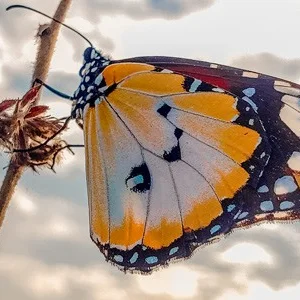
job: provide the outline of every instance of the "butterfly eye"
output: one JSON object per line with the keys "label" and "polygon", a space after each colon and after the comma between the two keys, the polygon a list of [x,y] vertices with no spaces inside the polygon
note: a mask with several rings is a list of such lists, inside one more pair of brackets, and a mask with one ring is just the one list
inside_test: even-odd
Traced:
{"label": "butterfly eye", "polygon": [[88,63],[92,61],[95,57],[96,56],[96,52],[94,48],[92,47],[88,47],[84,52],[83,56],[84,58],[85,63]]}

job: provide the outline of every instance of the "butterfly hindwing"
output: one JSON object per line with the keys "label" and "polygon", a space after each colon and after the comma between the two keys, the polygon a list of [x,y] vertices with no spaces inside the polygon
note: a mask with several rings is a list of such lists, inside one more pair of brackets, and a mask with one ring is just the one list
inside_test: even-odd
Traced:
{"label": "butterfly hindwing", "polygon": [[[300,194],[299,188],[300,184],[300,120],[300,86],[291,82],[255,72],[212,63],[179,58],[159,57],[133,58],[129,60],[150,63],[158,67],[165,68],[208,82],[230,92],[249,103],[258,114],[265,129],[271,146],[271,155],[255,190],[245,188],[244,197],[246,205],[242,214],[243,220],[236,225],[239,227],[263,221],[282,220],[291,220],[299,218],[300,202],[299,204]],[[260,156],[265,157],[264,151]]]}

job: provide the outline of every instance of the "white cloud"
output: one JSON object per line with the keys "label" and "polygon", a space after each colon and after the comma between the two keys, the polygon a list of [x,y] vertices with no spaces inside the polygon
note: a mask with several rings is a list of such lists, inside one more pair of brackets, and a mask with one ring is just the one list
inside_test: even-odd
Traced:
{"label": "white cloud", "polygon": [[71,221],[67,219],[63,216],[56,216],[51,218],[45,222],[44,227],[43,225],[38,229],[40,236],[51,238],[52,237],[56,239],[67,239],[73,236],[73,237],[77,235],[78,235],[78,229],[76,223]]}
{"label": "white cloud", "polygon": [[[27,240],[49,240],[79,241],[82,236],[87,234],[87,224],[81,223],[83,219],[79,217],[83,208],[75,204],[69,203],[65,200],[44,194],[42,200],[40,195],[34,192],[34,190],[26,191],[22,188],[18,187],[14,197],[7,217],[9,221],[8,225],[13,226],[14,222],[19,222],[15,225],[18,230],[14,233],[14,238],[22,240],[25,244]],[[87,217],[87,210],[84,216]]]}
{"label": "white cloud", "polygon": [[[208,246],[196,252],[192,259],[154,273],[148,277],[122,274],[105,261],[89,237],[88,211],[84,167],[84,150],[76,150],[76,157],[66,154],[66,161],[56,168],[57,174],[41,170],[40,175],[26,172],[14,197],[1,232],[0,257],[1,296],[5,299],[77,299],[199,299],[200,295],[206,300],[227,299],[298,299],[299,281],[299,225],[265,225],[255,229],[234,233],[223,242]],[[156,5],[149,6],[150,10],[129,9],[142,3],[145,9],[147,1],[91,1],[88,6],[86,0],[74,1],[67,23],[83,32],[97,46],[117,58],[146,55],[158,55],[177,56],[227,63],[238,57],[244,57],[238,62],[258,68],[295,79],[299,78],[297,66],[299,62],[300,45],[297,41],[300,25],[300,2],[290,0],[271,1],[235,0],[217,1],[215,5],[203,11],[197,11],[194,5],[188,5],[178,14],[175,9],[166,12],[165,0],[159,12]],[[30,12],[16,11],[0,15],[0,77],[1,97],[20,96],[29,86],[36,46],[33,37],[39,22],[44,24],[47,20]],[[82,53],[86,45],[80,38],[63,28],[47,82],[62,91],[71,94],[77,87],[78,71],[82,63]],[[55,96],[45,93],[45,102],[51,106],[51,114],[58,116],[69,116],[71,104],[58,100]],[[51,2],[30,1],[30,5],[51,14],[59,0]],[[82,143],[82,133],[75,125],[64,136],[69,142]],[[0,9],[11,2],[5,1],[0,4]],[[162,18],[165,12],[168,20]],[[101,4],[103,9],[97,7]]]}
{"label": "white cloud", "polygon": [[273,260],[271,255],[261,247],[255,244],[251,243],[239,243],[233,246],[222,254],[222,259],[228,262],[235,263],[243,264],[260,263],[272,264]]}
{"label": "white cloud", "polygon": [[[300,4],[293,1],[275,1],[271,9],[269,1],[241,1],[231,0],[227,1],[219,1],[207,10],[195,12],[178,20],[150,19],[136,22],[124,15],[102,17],[99,27],[102,33],[110,36],[115,41],[115,49],[112,55],[117,58],[146,55],[162,55],[186,57],[214,61],[221,63],[228,63],[233,58],[237,56],[253,54],[261,52],[270,52],[288,58],[298,57],[300,52],[300,45],[294,41],[300,24],[298,13]],[[284,27],[282,22],[277,21],[284,20]]]}
{"label": "white cloud", "polygon": [[[69,25],[68,26],[75,28],[79,28],[81,33],[87,34],[93,30],[94,30],[95,27],[96,26],[87,20],[79,16],[74,16],[76,17],[70,17],[66,18],[65,23]],[[66,30],[68,30],[67,28]]]}
{"label": "white cloud", "polygon": [[[22,256],[12,255],[2,255],[0,258],[0,273],[5,272],[5,282],[9,281],[13,282],[18,289],[23,293],[24,299],[84,299],[79,297],[84,290],[85,299],[97,300],[100,299],[106,300],[117,299],[121,300],[125,298],[125,294],[121,287],[119,289],[115,278],[106,271],[102,269],[100,265],[85,267],[79,267],[63,264],[58,264],[48,265],[35,259]],[[13,296],[18,294],[15,290],[8,294],[2,290],[1,293],[3,299],[18,299]]]}
{"label": "white cloud", "polygon": [[145,294],[154,295],[166,294],[176,299],[181,299],[194,297],[197,294],[198,280],[200,277],[199,273],[187,267],[181,266],[174,266],[167,269],[152,274],[148,276],[140,276],[136,277],[139,286]]}
{"label": "white cloud", "polygon": [[17,208],[17,209],[25,213],[26,214],[30,214],[28,215],[35,214],[37,211],[37,206],[35,202],[33,201],[26,195],[21,192],[18,192],[15,198],[15,204]]}
{"label": "white cloud", "polygon": [[298,300],[299,296],[300,284],[298,284],[292,287],[288,287],[280,290],[273,290],[266,285],[260,282],[254,281],[249,284],[246,292],[242,293],[238,293],[232,290],[225,293],[220,297],[219,296],[218,300],[228,300],[226,299],[235,300],[239,300],[243,299],[252,300],[265,299],[280,300],[284,299],[293,300]]}

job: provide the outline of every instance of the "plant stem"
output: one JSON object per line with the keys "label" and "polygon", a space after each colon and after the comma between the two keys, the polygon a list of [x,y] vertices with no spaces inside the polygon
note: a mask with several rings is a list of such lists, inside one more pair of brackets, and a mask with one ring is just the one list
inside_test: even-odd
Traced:
{"label": "plant stem", "polygon": [[[54,52],[55,46],[61,25],[59,23],[52,21],[48,28],[42,32],[39,32],[40,41],[36,59],[35,66],[32,78],[32,84],[36,78],[38,78],[43,81],[45,81],[47,77],[49,71],[50,65],[51,60]],[[0,190],[0,230],[2,227],[6,212],[18,182],[22,175],[26,167],[15,164],[15,159],[11,158],[7,171]],[[55,13],[54,18],[62,22],[63,22],[66,16],[67,12],[70,7],[72,0],[61,0]]]}
{"label": "plant stem", "polygon": [[11,160],[8,167],[7,172],[2,184],[0,192],[0,229],[2,225],[4,220],[7,209],[13,194],[16,186],[18,182],[21,177],[24,167],[17,166],[12,160]]}
{"label": "plant stem", "polygon": [[[57,39],[61,25],[53,20],[50,25],[45,29],[41,33],[40,31],[44,26],[40,26],[40,29],[38,32],[38,36],[40,37],[40,43],[36,58],[35,66],[32,78],[32,84],[37,78],[44,82],[46,81],[48,74],[52,57],[54,52]],[[68,10],[71,4],[71,0],[62,0],[59,5],[53,17],[59,21],[63,22],[66,16]]]}

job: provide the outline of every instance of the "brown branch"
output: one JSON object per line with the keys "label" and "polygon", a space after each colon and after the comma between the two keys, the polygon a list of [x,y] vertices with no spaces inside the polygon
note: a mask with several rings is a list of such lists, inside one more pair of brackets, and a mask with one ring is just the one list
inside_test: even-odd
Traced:
{"label": "brown branch", "polygon": [[[39,33],[38,37],[40,38],[39,46],[36,59],[35,66],[32,78],[32,84],[36,78],[42,79],[40,80],[45,81],[49,72],[50,64],[54,51],[59,32],[61,25],[56,22],[52,21],[48,28]],[[6,212],[17,184],[23,173],[26,167],[15,163],[17,160],[12,157],[9,164],[7,171],[0,190],[0,228],[2,227]],[[68,10],[71,4],[72,0],[61,0],[59,5],[54,16],[54,18],[62,22],[63,22],[66,16]],[[14,155],[23,155],[18,153]]]}
{"label": "brown branch", "polygon": [[[40,43],[36,58],[35,66],[32,78],[32,84],[36,79],[40,79],[41,81],[45,82],[47,78],[56,43],[61,25],[53,20],[50,25],[45,28],[45,24],[40,26],[38,32],[37,37],[40,37]],[[71,0],[61,0],[61,1],[53,17],[62,23],[65,18],[68,10],[71,4]]]}

